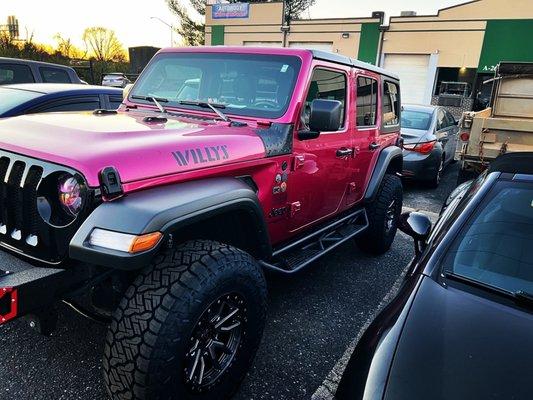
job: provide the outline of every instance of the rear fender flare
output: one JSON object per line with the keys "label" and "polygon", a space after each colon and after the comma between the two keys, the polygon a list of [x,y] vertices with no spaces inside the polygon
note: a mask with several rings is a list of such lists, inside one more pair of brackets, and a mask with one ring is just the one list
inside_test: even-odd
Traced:
{"label": "rear fender flare", "polygon": [[403,169],[403,157],[401,148],[397,146],[390,146],[385,148],[380,152],[364,196],[364,202],[367,203],[374,200],[384,176],[388,173],[395,174],[401,174]]}

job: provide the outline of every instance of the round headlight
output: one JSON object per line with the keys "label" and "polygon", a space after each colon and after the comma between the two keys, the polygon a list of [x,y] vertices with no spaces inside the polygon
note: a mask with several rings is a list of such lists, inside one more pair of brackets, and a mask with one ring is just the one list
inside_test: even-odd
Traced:
{"label": "round headlight", "polygon": [[58,191],[60,203],[62,207],[69,215],[76,216],[82,208],[83,204],[82,185],[76,177],[69,175],[67,175],[59,179],[58,187]]}

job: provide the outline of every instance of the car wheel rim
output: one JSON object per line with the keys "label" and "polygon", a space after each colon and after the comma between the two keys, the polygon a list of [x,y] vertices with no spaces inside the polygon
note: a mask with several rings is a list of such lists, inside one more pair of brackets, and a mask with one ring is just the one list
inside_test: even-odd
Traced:
{"label": "car wheel rim", "polygon": [[385,222],[385,229],[386,233],[388,233],[393,229],[395,221],[396,215],[396,199],[393,199],[387,208]]}
{"label": "car wheel rim", "polygon": [[202,314],[193,330],[190,340],[190,346],[185,355],[185,362],[184,377],[186,385],[191,389],[198,392],[205,391],[220,381],[223,376],[229,369],[235,360],[244,335],[246,305],[244,299],[237,293],[223,295],[208,306]]}

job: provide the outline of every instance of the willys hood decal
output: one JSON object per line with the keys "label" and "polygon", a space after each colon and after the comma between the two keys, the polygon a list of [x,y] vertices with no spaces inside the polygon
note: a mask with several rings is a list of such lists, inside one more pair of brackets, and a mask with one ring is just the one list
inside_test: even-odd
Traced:
{"label": "willys hood decal", "polygon": [[216,123],[201,120],[193,123],[176,118],[169,117],[167,122],[163,123],[143,121],[146,114],[124,112],[116,115],[97,116],[90,113],[54,113],[16,117],[0,121],[0,145],[1,149],[68,166],[77,170],[85,176],[90,186],[99,186],[98,175],[101,169],[107,166],[113,166],[118,170],[123,182],[131,182],[143,179],[229,163],[257,159],[265,156],[265,146],[255,130],[246,126],[231,127],[226,123]]}

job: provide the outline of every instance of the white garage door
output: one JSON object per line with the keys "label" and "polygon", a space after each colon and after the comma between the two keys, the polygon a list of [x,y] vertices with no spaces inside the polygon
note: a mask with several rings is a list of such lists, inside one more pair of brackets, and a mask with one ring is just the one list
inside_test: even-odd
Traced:
{"label": "white garage door", "polygon": [[313,50],[318,50],[332,52],[333,48],[333,43],[331,42],[289,42],[289,47],[295,48],[299,48]]}
{"label": "white garage door", "polygon": [[384,68],[399,75],[400,79],[401,93],[401,97],[402,103],[429,104],[430,100],[427,95],[427,89],[429,62],[429,55],[411,55],[385,54]]}
{"label": "white garage door", "polygon": [[282,46],[282,42],[271,41],[265,42],[267,41],[262,42],[256,41],[244,41],[243,44],[244,46],[259,47],[280,47]]}

